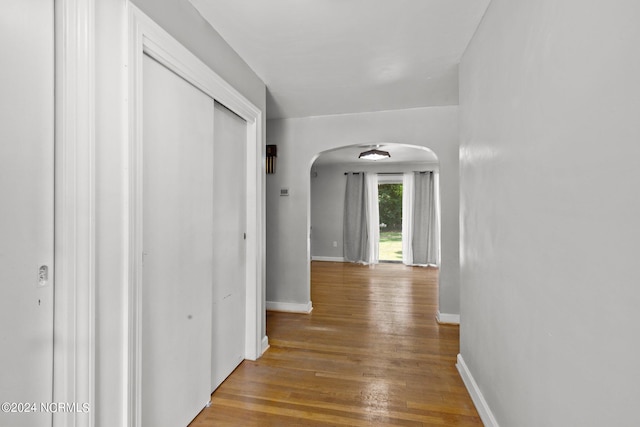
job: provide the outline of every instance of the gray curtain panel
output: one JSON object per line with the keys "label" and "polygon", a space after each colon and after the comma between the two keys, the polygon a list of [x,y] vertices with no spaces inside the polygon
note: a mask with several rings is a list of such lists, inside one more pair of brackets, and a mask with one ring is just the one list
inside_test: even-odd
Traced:
{"label": "gray curtain panel", "polygon": [[413,264],[418,265],[437,264],[436,220],[434,174],[430,172],[425,173],[415,172],[415,182],[414,186],[415,192],[414,202],[413,231],[412,247],[413,251]]}
{"label": "gray curtain panel", "polygon": [[346,186],[345,197],[344,226],[343,232],[344,260],[351,262],[357,262],[366,263],[369,257],[369,238],[367,230],[366,208],[365,173],[348,173]]}

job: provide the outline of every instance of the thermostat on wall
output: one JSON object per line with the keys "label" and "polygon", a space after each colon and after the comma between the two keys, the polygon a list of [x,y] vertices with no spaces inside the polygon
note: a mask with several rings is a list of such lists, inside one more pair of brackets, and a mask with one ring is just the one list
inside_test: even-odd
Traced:
{"label": "thermostat on wall", "polygon": [[289,189],[287,188],[281,188],[280,191],[280,196],[289,196]]}

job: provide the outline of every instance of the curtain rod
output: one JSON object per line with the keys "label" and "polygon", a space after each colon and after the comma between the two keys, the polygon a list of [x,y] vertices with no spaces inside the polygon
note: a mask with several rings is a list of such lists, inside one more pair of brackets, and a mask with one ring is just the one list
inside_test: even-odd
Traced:
{"label": "curtain rod", "polygon": [[[405,172],[378,172],[380,173],[375,173],[378,175],[401,175]],[[435,171],[414,171],[412,172],[417,172],[421,174],[425,174],[427,173],[434,172]],[[345,172],[344,175],[348,175],[349,173],[356,174],[365,173],[363,172]]]}

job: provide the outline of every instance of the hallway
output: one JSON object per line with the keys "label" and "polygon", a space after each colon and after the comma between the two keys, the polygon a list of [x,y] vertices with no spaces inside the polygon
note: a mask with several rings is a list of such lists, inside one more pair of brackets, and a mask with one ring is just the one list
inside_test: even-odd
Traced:
{"label": "hallway", "polygon": [[458,326],[438,325],[435,319],[437,307],[437,270],[404,266],[400,264],[381,264],[371,267],[346,263],[312,262],[312,291],[314,310],[310,315],[267,312],[267,333],[271,347],[258,362],[244,361],[212,396],[212,406],[204,410],[192,423],[191,427],[220,426],[318,426],[324,425],[372,426],[482,426],[481,422],[455,367],[456,357],[459,350]]}

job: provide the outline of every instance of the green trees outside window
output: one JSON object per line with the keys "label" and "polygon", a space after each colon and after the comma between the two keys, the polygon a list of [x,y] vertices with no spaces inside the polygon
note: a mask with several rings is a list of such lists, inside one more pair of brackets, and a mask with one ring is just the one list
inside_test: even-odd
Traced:
{"label": "green trees outside window", "polygon": [[403,184],[379,184],[378,189],[379,214],[380,222],[380,234],[379,257],[381,261],[402,261],[402,198]]}

